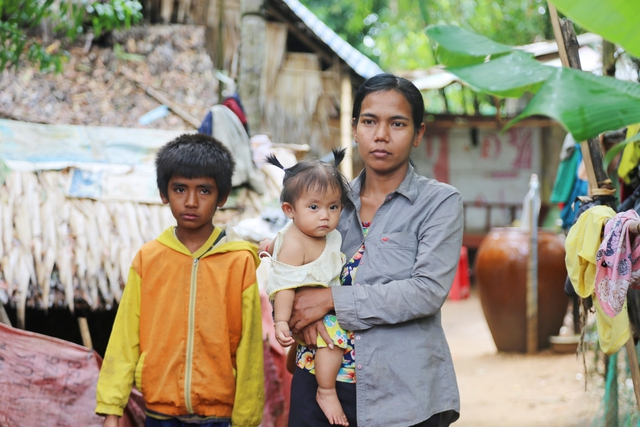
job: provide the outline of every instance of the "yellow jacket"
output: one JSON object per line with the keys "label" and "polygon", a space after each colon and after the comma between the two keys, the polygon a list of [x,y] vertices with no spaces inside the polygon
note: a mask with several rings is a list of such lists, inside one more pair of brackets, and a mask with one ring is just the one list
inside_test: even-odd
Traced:
{"label": "yellow jacket", "polygon": [[233,427],[256,426],[261,422],[264,399],[263,350],[261,320],[261,307],[255,271],[259,261],[255,245],[243,241],[231,230],[216,243],[222,231],[217,226],[206,243],[193,254],[176,238],[172,227],[163,232],[158,239],[145,244],[137,254],[130,269],[129,276],[118,310],[97,385],[97,413],[122,415],[134,382],[143,395],[148,410],[170,416],[182,416],[193,414],[204,417],[231,418]]}

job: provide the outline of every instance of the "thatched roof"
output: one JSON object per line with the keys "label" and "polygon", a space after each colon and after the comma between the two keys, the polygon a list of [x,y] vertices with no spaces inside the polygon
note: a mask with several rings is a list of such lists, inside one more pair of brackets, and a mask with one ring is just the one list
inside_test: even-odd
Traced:
{"label": "thatched roof", "polygon": [[[19,322],[24,325],[24,311],[27,306],[45,310],[58,307],[98,309],[109,308],[119,301],[132,259],[144,242],[155,239],[164,229],[176,223],[167,205],[162,205],[155,186],[154,156],[158,148],[181,133],[177,131],[58,125],[46,125],[0,120],[0,158],[5,159],[0,175],[0,303],[10,302],[17,307]],[[225,207],[217,211],[213,223],[233,225],[242,219],[259,217],[264,203],[278,197],[279,186],[265,175],[266,193],[261,196],[245,187],[235,189]]]}

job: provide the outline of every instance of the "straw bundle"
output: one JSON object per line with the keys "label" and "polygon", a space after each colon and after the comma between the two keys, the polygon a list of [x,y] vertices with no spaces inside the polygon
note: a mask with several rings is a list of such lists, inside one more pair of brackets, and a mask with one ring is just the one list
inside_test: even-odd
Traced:
{"label": "straw bundle", "polygon": [[[41,171],[37,172],[8,172],[3,186],[0,179],[0,303],[10,300],[17,308],[18,326],[24,328],[26,306],[47,310],[52,307],[87,308],[92,310],[112,307],[115,301],[119,301],[135,253],[145,242],[154,239],[166,228],[176,223],[168,206],[130,202],[104,201],[68,198],[65,193],[70,175],[69,171]],[[234,192],[233,209],[218,210],[213,223],[232,225],[243,218],[259,216],[264,199],[246,188]],[[279,193],[277,187],[269,189],[264,197],[272,198]]]}

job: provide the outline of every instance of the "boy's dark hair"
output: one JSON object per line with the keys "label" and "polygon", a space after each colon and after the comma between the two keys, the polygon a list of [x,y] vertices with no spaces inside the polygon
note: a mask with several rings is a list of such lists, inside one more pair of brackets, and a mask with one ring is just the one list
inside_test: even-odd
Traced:
{"label": "boy's dark hair", "polygon": [[275,156],[271,153],[266,159],[267,162],[284,170],[283,188],[280,198],[281,203],[289,203],[294,206],[296,200],[302,195],[303,191],[314,190],[324,193],[329,188],[335,189],[339,191],[341,204],[345,205],[348,200],[348,194],[349,184],[338,168],[339,163],[344,159],[345,153],[345,149],[333,149],[334,157],[334,162],[330,163],[319,161],[302,161],[289,168],[284,168]]}
{"label": "boy's dark hair", "polygon": [[362,103],[364,99],[368,94],[378,92],[384,92],[394,90],[404,96],[410,105],[412,110],[412,117],[414,124],[414,129],[417,130],[423,122],[424,112],[424,101],[422,95],[415,85],[410,80],[387,73],[383,73],[374,76],[365,81],[359,88],[355,94],[352,115],[354,125],[357,124],[360,115]]}
{"label": "boy's dark hair", "polygon": [[229,149],[216,139],[205,134],[197,133],[195,134],[184,134],[164,145],[158,152],[155,163],[156,167],[158,189],[164,197],[168,197],[168,185],[171,178],[175,176],[179,176],[189,179],[205,177],[212,178],[216,181],[218,192],[218,202],[230,193],[232,186],[232,178],[235,166],[235,162]]}

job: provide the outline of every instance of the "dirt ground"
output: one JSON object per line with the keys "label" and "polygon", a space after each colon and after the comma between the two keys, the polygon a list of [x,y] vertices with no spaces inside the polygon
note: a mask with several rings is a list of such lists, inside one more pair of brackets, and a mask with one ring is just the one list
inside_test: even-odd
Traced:
{"label": "dirt ground", "polygon": [[475,287],[471,287],[473,292],[469,298],[459,301],[448,300],[442,310],[443,325],[451,350],[461,396],[461,417],[454,425],[458,427],[511,427],[546,426],[561,427],[598,425],[593,423],[601,404],[602,391],[591,379],[585,392],[584,372],[582,357],[577,358],[575,354],[561,354],[546,350],[534,355],[498,353],[485,320]]}

